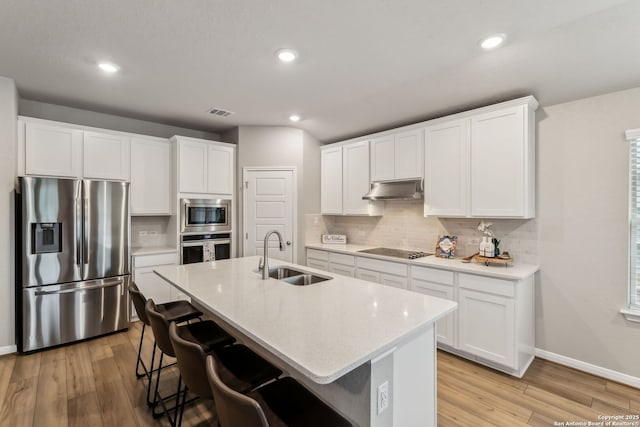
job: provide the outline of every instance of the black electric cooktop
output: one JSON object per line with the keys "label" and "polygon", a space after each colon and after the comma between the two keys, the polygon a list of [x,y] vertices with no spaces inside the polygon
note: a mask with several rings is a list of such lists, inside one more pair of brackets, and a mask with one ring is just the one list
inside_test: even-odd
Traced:
{"label": "black electric cooktop", "polygon": [[361,250],[357,252],[393,257],[404,259],[415,259],[427,256],[433,255],[432,253],[413,251],[400,250],[396,249],[388,248],[372,248],[374,249]]}

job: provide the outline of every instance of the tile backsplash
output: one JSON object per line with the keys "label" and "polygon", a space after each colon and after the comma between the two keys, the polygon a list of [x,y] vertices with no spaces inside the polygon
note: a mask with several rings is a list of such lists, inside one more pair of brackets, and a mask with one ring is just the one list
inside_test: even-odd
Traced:
{"label": "tile backsplash", "polygon": [[[352,216],[330,216],[315,214],[307,214],[305,220],[305,232],[307,243],[316,243],[320,241],[320,235],[326,233],[347,235],[348,243],[434,252],[438,235],[454,235],[458,237],[456,256],[466,256],[477,252],[478,244],[469,242],[473,239],[481,240],[483,234],[477,228],[481,219],[423,217],[423,201],[394,201],[386,203],[383,217]],[[485,222],[493,222],[492,230],[500,242],[500,250],[509,251],[517,263],[538,264],[538,254],[537,224],[535,219],[485,219]]]}
{"label": "tile backsplash", "polygon": [[131,217],[131,239],[132,247],[137,248],[141,248],[175,246],[175,231],[170,232],[171,226],[171,217],[165,216],[153,216],[135,217]]}

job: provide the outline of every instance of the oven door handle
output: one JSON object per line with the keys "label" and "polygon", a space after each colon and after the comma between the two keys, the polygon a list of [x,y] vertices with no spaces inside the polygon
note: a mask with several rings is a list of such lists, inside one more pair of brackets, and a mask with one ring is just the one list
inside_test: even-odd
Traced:
{"label": "oven door handle", "polygon": [[211,241],[215,244],[213,245],[224,244],[229,244],[232,242],[228,239],[224,239],[226,240],[213,240]]}
{"label": "oven door handle", "polygon": [[191,247],[204,246],[202,241],[198,242],[195,242],[181,243],[181,245],[183,248],[186,247]]}

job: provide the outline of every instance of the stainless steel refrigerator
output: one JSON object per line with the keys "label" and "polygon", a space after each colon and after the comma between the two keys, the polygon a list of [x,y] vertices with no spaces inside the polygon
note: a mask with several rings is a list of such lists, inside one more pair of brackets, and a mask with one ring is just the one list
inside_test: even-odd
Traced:
{"label": "stainless steel refrigerator", "polygon": [[92,337],[128,328],[128,287],[130,280],[129,184],[124,182],[30,177],[20,177],[16,195],[16,323],[18,351],[27,352]]}

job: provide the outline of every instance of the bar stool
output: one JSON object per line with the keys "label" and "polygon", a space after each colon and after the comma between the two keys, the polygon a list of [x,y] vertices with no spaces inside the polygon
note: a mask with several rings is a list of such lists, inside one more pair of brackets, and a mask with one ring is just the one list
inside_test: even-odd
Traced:
{"label": "bar stool", "polygon": [[[136,370],[136,377],[141,378],[146,376],[149,380],[154,368],[154,362],[156,347],[155,341],[154,341],[151,365],[151,370],[148,370],[142,359],[141,354],[146,326],[150,324],[145,309],[145,305],[147,300],[137,286],[135,282],[132,281],[129,286],[130,295],[139,319],[143,322],[137,357]],[[157,309],[164,314],[169,320],[179,323],[196,319],[201,317],[204,314],[198,310],[187,301],[175,301],[156,305]],[[140,372],[140,367],[142,367],[143,372]],[[146,396],[149,397],[149,391]]]}
{"label": "bar stool", "polygon": [[353,426],[350,422],[329,407],[291,377],[286,377],[267,384],[246,394],[242,394],[227,386],[221,377],[221,367],[214,357],[208,355],[206,365],[207,373],[214,397],[221,427],[232,427],[236,426],[253,427],[285,426],[296,427],[342,427]]}
{"label": "bar stool", "polygon": [[[222,348],[235,342],[235,339],[221,328],[214,322],[210,320],[202,321],[184,325],[180,327],[183,334],[187,339],[198,344],[207,352],[217,348]],[[161,367],[164,355],[176,357],[175,351],[169,337],[169,322],[163,313],[158,310],[152,299],[146,301],[145,310],[155,337],[157,346],[160,350],[160,365]],[[155,388],[151,404],[154,418],[166,415],[172,427],[176,425],[176,418],[172,419],[169,412],[177,408],[177,403],[181,394],[181,376],[179,377],[177,393],[167,396],[161,396],[158,391],[160,379],[161,370],[156,370]],[[176,397],[176,405],[172,408],[167,408],[166,401]],[[162,406],[163,412],[158,413],[155,409],[159,403]]]}
{"label": "bar stool", "polygon": [[[214,349],[211,355],[219,362],[221,369],[221,374],[227,384],[236,391],[247,392],[281,375],[283,372],[245,346],[240,344]],[[205,362],[207,355],[201,346],[183,337],[186,327],[178,326],[173,321],[169,328],[169,333],[176,355],[177,362],[185,387],[185,392],[182,396],[182,401],[178,404],[175,417],[178,421],[177,426],[181,426],[186,400],[186,390],[190,391],[200,397],[207,399],[213,399],[213,395],[208,381]]]}

